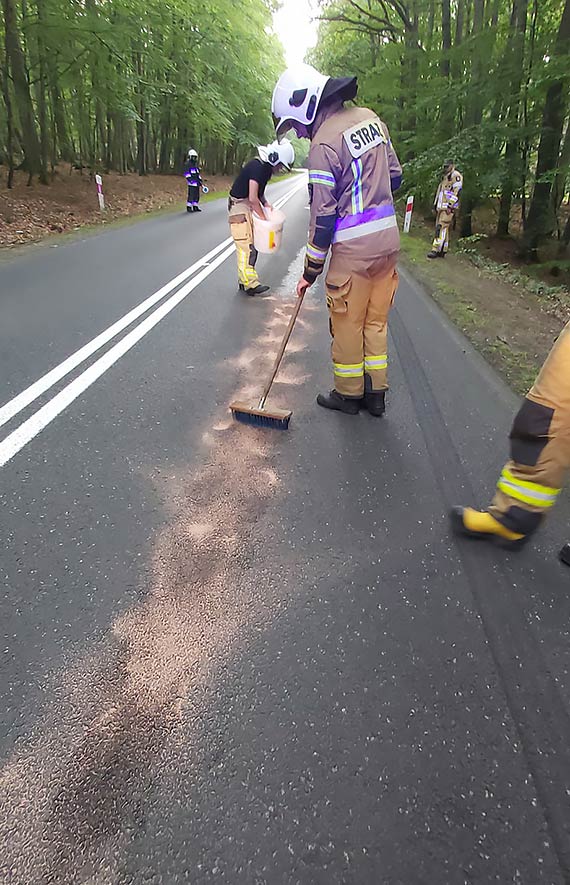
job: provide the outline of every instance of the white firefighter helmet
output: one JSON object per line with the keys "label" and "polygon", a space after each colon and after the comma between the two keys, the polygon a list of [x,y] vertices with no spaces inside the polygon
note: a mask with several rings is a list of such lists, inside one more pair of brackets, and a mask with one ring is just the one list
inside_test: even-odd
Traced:
{"label": "white firefighter helmet", "polygon": [[293,146],[289,140],[284,139],[281,141],[275,141],[265,146],[259,146],[258,149],[259,156],[262,161],[270,163],[273,166],[282,165],[288,170],[292,167],[295,157]]}
{"label": "white firefighter helmet", "polygon": [[296,129],[298,135],[308,136],[308,129],[314,121],[320,104],[323,99],[337,95],[345,101],[355,97],[357,90],[357,82],[355,77],[341,78],[333,78],[323,75],[310,65],[302,63],[289,68],[281,75],[274,89],[272,101],[272,113],[278,137],[284,135],[287,130],[299,124]]}
{"label": "white firefighter helmet", "polygon": [[194,149],[189,147],[187,155],[188,159],[193,158],[197,158],[198,156],[198,152]]}

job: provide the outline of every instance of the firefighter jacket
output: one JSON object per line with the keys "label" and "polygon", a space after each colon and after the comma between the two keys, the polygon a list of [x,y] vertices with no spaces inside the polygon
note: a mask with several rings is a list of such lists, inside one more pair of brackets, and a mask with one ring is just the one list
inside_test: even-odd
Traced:
{"label": "firefighter jacket", "polygon": [[304,278],[312,284],[322,271],[331,245],[334,255],[347,261],[355,273],[364,272],[376,259],[398,253],[399,235],[392,194],[400,186],[402,170],[392,145],[387,127],[374,112],[365,108],[345,108],[338,105],[331,108],[326,106],[317,117],[309,155],[310,226],[304,271]]}
{"label": "firefighter jacket", "polygon": [[438,212],[442,211],[453,212],[458,206],[463,183],[463,176],[458,170],[454,169],[448,174],[444,174],[437,189],[434,201],[434,207]]}
{"label": "firefighter jacket", "polygon": [[194,186],[199,188],[202,184],[202,180],[199,168],[196,163],[194,161],[186,163],[184,174],[189,187]]}

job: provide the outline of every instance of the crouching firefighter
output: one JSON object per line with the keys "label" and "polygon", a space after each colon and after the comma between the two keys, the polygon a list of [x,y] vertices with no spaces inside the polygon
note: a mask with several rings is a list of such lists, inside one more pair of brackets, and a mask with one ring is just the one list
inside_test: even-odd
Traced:
{"label": "crouching firefighter", "polygon": [[[561,490],[566,472],[570,466],[570,323],[568,323],[555,344],[515,418],[510,435],[511,447],[511,459],[505,466],[499,478],[496,493],[491,505],[483,512],[467,507],[455,507],[451,513],[452,525],[455,531],[472,538],[493,540],[506,547],[514,549],[520,548],[533,535],[548,512],[555,505]],[[561,550],[561,559],[570,565],[570,543]]]}
{"label": "crouching firefighter", "polygon": [[264,208],[269,210],[273,208],[265,197],[265,189],[273,173],[278,170],[289,171],[294,162],[294,149],[290,142],[286,139],[281,142],[276,141],[266,146],[258,146],[258,156],[244,165],[231,187],[228,204],[230,230],[236,247],[239,289],[250,295],[260,294],[269,290],[268,286],[260,284],[256,269],[258,254],[253,242],[253,212],[260,218],[265,218]]}
{"label": "crouching firefighter", "polygon": [[200,191],[202,184],[202,179],[198,162],[198,155],[197,151],[193,149],[189,149],[185,166],[184,173],[188,188],[187,197],[187,205],[186,203],[187,212],[200,212],[201,210],[198,204],[200,197]]}
{"label": "crouching firefighter", "polygon": [[311,139],[309,158],[310,225],[303,275],[296,286],[299,297],[322,273],[330,247],[332,251],[325,284],[331,331],[334,387],[327,395],[318,394],[317,401],[320,406],[356,415],[362,405],[375,417],[385,412],[385,393],[387,389],[387,320],[398,284],[397,261],[399,250],[399,235],[392,194],[401,184],[401,167],[391,142],[387,127],[372,110],[358,107],[344,108],[344,102],[356,98],[357,80],[353,77],[335,79],[321,74],[309,65],[302,64],[284,71],[274,90],[272,108],[278,137],[292,127],[299,137]]}
{"label": "crouching firefighter", "polygon": [[436,258],[444,258],[449,248],[449,231],[458,208],[463,182],[462,174],[456,169],[452,160],[446,160],[443,167],[443,173],[434,200],[434,211],[436,219],[435,228],[435,235],[432,246],[432,250],[426,256],[431,259]]}

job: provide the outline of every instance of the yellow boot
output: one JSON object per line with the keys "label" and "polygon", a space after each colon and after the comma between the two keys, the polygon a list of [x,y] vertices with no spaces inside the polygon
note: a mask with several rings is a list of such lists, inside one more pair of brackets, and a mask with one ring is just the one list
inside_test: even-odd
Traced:
{"label": "yellow boot", "polygon": [[471,538],[492,540],[509,549],[520,549],[526,541],[528,536],[511,531],[504,526],[487,511],[477,511],[471,508],[455,507],[450,514],[452,526],[455,533]]}

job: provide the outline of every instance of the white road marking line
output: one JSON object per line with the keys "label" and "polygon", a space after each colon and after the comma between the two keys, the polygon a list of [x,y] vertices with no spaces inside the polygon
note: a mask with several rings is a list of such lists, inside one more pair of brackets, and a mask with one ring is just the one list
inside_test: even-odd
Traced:
{"label": "white road marking line", "polygon": [[[106,344],[157,303],[201,268],[208,265],[213,258],[232,242],[232,238],[228,237],[200,259],[167,283],[129,312],[27,388],[0,407],[0,428]],[[285,200],[298,189],[298,185],[275,203],[282,205],[281,200]]]}
{"label": "white road marking line", "polygon": [[[75,379],[5,438],[0,444],[0,468],[4,465],[37,435],[153,328],[234,252],[234,243],[219,255],[206,267],[154,311]],[[304,182],[300,183],[276,203],[276,208],[285,204],[300,188]]]}
{"label": "white road marking line", "polygon": [[206,260],[218,253],[231,242],[231,237],[217,245],[215,249],[186,269],[93,339],[0,408],[0,427],[7,422],[98,350],[115,337],[135,320],[168,294],[196,271],[203,266]]}
{"label": "white road marking line", "polygon": [[0,467],[5,465],[11,458],[36,436],[67,407],[168,314],[195,288],[234,252],[233,244],[213,261],[211,265],[203,270],[145,319],[94,363],[69,384],[0,443]]}

